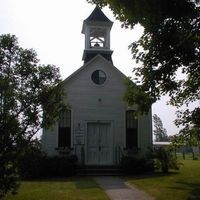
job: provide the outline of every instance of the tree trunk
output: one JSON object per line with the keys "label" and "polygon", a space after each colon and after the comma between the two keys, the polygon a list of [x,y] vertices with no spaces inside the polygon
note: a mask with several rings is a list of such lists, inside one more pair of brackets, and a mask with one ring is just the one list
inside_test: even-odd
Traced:
{"label": "tree trunk", "polygon": [[194,161],[195,159],[195,155],[193,149],[192,151],[192,157]]}

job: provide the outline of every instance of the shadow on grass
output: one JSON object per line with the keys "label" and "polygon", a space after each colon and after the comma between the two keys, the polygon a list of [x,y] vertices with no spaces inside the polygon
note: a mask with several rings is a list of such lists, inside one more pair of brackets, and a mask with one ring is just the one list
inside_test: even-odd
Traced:
{"label": "shadow on grass", "polygon": [[200,184],[198,183],[190,183],[185,181],[181,181],[179,182],[175,182],[181,185],[183,185],[183,188],[185,188],[189,189],[190,192],[189,193],[190,196],[186,199],[189,200],[200,200]]}
{"label": "shadow on grass", "polygon": [[52,178],[36,179],[25,179],[20,181],[23,182],[27,182],[44,183],[73,183],[77,189],[86,189],[97,188],[98,186],[92,179],[88,178],[73,177],[70,177],[66,178]]}
{"label": "shadow on grass", "polygon": [[21,182],[42,182],[40,183],[47,182],[56,182],[54,183],[59,182],[66,182],[73,181],[73,178],[69,177],[71,178],[63,178],[58,177],[56,178],[29,178],[18,180]]}
{"label": "shadow on grass", "polygon": [[188,196],[190,196],[186,199],[189,200],[200,200],[200,184],[198,183],[190,183],[182,181],[178,181],[180,182],[175,182],[180,186],[172,187],[168,187],[169,189],[174,190],[185,190],[189,191]]}
{"label": "shadow on grass", "polygon": [[138,175],[126,175],[122,178],[124,178],[128,181],[131,180],[135,179],[133,180],[146,179],[156,178],[163,177],[168,177],[172,176],[177,175],[181,172],[177,171],[172,171],[170,172],[165,174],[161,172],[156,172],[144,174]]}
{"label": "shadow on grass", "polygon": [[97,189],[99,187],[95,181],[91,179],[87,178],[83,178],[83,179],[80,180],[80,179],[77,181],[75,181],[75,185],[77,189]]}

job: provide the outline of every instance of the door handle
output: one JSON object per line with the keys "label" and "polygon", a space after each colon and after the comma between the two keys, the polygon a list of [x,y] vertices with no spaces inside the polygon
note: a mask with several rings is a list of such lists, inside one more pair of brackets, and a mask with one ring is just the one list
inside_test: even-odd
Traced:
{"label": "door handle", "polygon": [[99,146],[99,151],[101,151],[101,146]]}

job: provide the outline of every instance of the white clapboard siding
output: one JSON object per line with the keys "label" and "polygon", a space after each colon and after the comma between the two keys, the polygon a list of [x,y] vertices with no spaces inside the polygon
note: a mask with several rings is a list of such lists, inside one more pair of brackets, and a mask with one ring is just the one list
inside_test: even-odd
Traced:
{"label": "white clapboard siding", "polygon": [[[76,127],[79,125],[83,130],[85,141],[85,149],[87,144],[87,123],[92,122],[109,122],[111,125],[113,151],[113,155],[114,154],[116,146],[121,146],[121,148],[125,147],[125,133],[126,129],[125,118],[125,113],[128,108],[127,107],[125,102],[123,102],[123,96],[125,91],[125,87],[124,83],[125,77],[119,70],[112,65],[113,64],[102,57],[103,56],[98,55],[78,70],[63,82],[67,98],[66,97],[65,102],[71,106],[72,114],[72,148],[74,142],[73,140],[75,132]],[[152,145],[152,131],[151,112],[146,116],[139,118],[138,127],[138,141],[139,147],[143,150]],[[43,143],[43,148],[48,155],[55,155],[56,153],[55,149],[57,146],[58,138],[58,129],[56,123],[52,128],[48,130],[44,130],[42,139]],[[91,74],[96,70],[102,70],[106,73],[107,77],[106,82],[102,85],[97,85],[93,83],[91,79]],[[79,156],[80,156],[80,151],[78,152]],[[113,163],[115,162],[113,157]]]}

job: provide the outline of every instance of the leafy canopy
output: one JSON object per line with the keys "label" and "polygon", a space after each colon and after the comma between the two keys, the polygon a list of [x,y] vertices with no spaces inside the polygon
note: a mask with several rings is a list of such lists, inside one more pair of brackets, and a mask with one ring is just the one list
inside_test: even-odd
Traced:
{"label": "leafy canopy", "polygon": [[[13,35],[0,35],[0,199],[11,189],[16,188],[17,164],[17,160],[18,156],[29,143],[32,137],[43,127],[51,126],[59,112],[64,106],[60,98],[63,95],[62,88],[59,83],[61,81],[58,68],[52,65],[40,65],[35,51],[31,49],[23,49],[18,44],[17,38]],[[42,117],[45,112],[45,118]]]}
{"label": "leafy canopy", "polygon": [[[200,99],[200,13],[200,5],[199,0],[141,0],[86,0],[90,3],[94,3],[101,7],[108,5],[113,12],[116,18],[122,22],[122,26],[126,28],[132,28],[137,24],[144,26],[144,33],[138,41],[133,42],[130,46],[134,59],[142,65],[134,69],[134,73],[141,81],[140,85],[136,88],[128,82],[127,86],[128,90],[126,93],[125,98],[130,105],[138,104],[139,105],[145,104],[145,106],[139,106],[142,110],[147,112],[151,105],[163,95],[169,94],[170,98],[170,104],[179,108],[183,105],[187,105],[192,102],[199,101]],[[200,120],[200,108],[196,107],[194,110],[180,111],[178,115],[177,125],[191,126],[191,123],[200,128],[199,118]],[[139,91],[140,96],[145,93],[144,101],[136,97]],[[182,72],[182,78],[177,76]]]}

